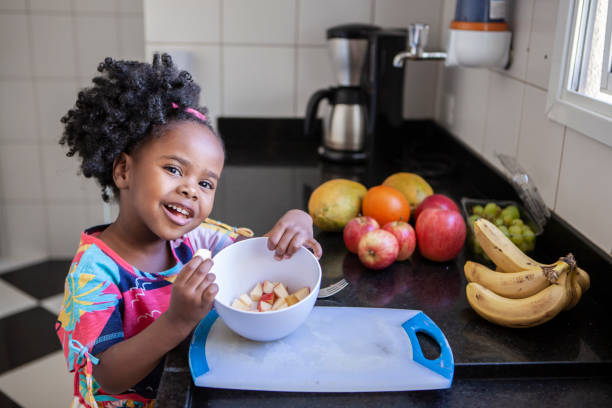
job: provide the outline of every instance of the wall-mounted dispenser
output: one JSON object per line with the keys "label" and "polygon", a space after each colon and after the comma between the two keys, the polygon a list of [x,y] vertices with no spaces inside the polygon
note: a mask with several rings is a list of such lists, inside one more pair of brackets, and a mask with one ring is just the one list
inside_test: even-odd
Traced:
{"label": "wall-mounted dispenser", "polygon": [[447,51],[429,52],[425,51],[429,29],[428,24],[408,24],[408,51],[397,54],[393,61],[394,67],[402,67],[405,60],[445,60],[445,66],[486,67],[492,67],[507,68],[509,64],[511,33],[505,20],[506,8],[506,0],[457,0],[455,19],[451,22],[447,47]]}
{"label": "wall-mounted dispenser", "polygon": [[458,0],[455,17],[450,26],[446,61],[444,65],[451,66],[456,65],[470,67],[496,67],[503,68],[508,65],[511,39],[511,33],[505,20],[506,10],[506,0]]}

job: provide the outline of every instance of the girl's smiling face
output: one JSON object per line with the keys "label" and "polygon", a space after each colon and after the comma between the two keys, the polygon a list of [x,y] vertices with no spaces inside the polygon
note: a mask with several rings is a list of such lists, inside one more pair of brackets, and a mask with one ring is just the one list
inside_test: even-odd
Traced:
{"label": "girl's smiling face", "polygon": [[115,165],[115,182],[120,191],[120,215],[133,232],[153,233],[156,237],[166,240],[176,239],[197,227],[212,211],[215,193],[224,163],[224,152],[220,141],[206,126],[190,121],[170,123],[161,136],[155,137],[138,148],[130,155],[125,155]]}

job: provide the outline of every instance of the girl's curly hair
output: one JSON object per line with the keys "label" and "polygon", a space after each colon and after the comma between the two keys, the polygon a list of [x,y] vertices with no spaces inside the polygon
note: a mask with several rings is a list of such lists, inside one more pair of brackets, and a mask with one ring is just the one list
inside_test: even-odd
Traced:
{"label": "girl's curly hair", "polygon": [[[105,202],[109,201],[108,187],[116,197],[118,192],[113,180],[113,162],[123,152],[129,153],[147,139],[161,134],[160,127],[173,121],[191,120],[206,125],[215,134],[208,117],[206,108],[197,106],[201,87],[194,83],[188,71],[179,71],[168,54],[155,54],[152,64],[133,61],[117,61],[107,57],[97,68],[102,74],[93,79],[94,86],[80,91],[75,107],[60,119],[66,127],[59,143],[70,147],[67,156],[71,157],[78,153],[82,160],[80,167],[82,174],[86,177],[95,177],[102,189],[102,198]],[[208,118],[204,121],[184,110],[191,107],[204,114]]]}

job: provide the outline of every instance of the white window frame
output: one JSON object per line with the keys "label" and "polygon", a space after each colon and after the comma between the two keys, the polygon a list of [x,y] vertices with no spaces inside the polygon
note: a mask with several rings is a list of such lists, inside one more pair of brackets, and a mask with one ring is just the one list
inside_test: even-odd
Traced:
{"label": "white window frame", "polygon": [[569,71],[572,66],[570,59],[572,54],[570,48],[573,42],[574,22],[574,14],[578,0],[560,0],[559,5],[557,23],[551,68],[548,94],[547,98],[546,111],[550,119],[569,127],[600,142],[612,147],[612,107],[608,104],[567,89]]}
{"label": "white window frame", "polygon": [[612,4],[608,5],[606,28],[603,63],[602,71],[601,86],[601,91],[612,95],[612,60],[611,55],[612,31]]}

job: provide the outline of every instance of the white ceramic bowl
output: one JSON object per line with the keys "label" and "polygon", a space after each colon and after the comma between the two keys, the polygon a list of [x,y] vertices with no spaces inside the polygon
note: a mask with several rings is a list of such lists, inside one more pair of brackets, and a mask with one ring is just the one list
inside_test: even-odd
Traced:
{"label": "white ceramic bowl", "polygon": [[[267,237],[258,237],[238,242],[223,249],[213,258],[214,264],[210,271],[215,274],[219,290],[215,298],[214,307],[227,326],[243,337],[258,341],[270,341],[279,339],[288,335],[298,328],[306,319],[312,310],[318,294],[322,274],[320,265],[314,254],[302,247],[289,259],[278,261],[274,258],[274,252],[267,249]],[[285,283],[290,294],[305,286],[310,287],[310,294],[299,302],[285,309],[264,312],[239,310],[230,306],[234,299],[244,293],[248,294],[257,283],[266,280]]]}

